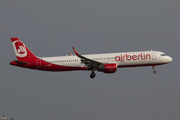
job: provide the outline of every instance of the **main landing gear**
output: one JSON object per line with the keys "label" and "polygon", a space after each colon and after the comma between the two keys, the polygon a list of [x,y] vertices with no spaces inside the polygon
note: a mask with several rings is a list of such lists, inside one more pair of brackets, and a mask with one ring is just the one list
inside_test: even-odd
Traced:
{"label": "main landing gear", "polygon": [[96,75],[93,70],[91,74],[90,73],[90,78],[94,78]]}
{"label": "main landing gear", "polygon": [[153,73],[156,74],[155,66],[151,66],[153,67]]}
{"label": "main landing gear", "polygon": [[90,74],[90,78],[93,78],[97,75],[93,72],[98,69],[95,67],[92,68],[92,73]]}

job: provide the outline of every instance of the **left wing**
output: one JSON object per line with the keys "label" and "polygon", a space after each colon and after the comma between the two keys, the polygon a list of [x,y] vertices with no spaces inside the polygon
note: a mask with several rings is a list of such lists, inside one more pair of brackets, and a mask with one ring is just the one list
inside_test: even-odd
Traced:
{"label": "left wing", "polygon": [[80,58],[81,58],[81,62],[85,64],[85,66],[87,66],[86,70],[87,69],[88,69],[92,68],[93,70],[93,71],[97,69],[97,67],[104,65],[103,64],[103,63],[96,61],[92,60],[81,55],[79,53],[74,47],[72,47],[76,55]]}

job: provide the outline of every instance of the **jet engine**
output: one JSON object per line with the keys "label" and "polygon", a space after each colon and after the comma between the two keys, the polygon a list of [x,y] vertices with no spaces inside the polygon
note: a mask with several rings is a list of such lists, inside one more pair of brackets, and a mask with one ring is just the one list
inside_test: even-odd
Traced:
{"label": "jet engine", "polygon": [[99,66],[97,70],[105,73],[115,73],[117,70],[117,64],[115,63],[110,63],[108,64],[103,64]]}

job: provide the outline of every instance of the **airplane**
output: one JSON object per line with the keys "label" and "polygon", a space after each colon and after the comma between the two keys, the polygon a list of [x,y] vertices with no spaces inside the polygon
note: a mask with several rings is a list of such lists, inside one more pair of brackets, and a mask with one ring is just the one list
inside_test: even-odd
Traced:
{"label": "airplane", "polygon": [[95,54],[81,55],[73,46],[72,48],[75,54],[76,55],[71,55],[73,54],[69,53],[70,56],[66,55],[67,56],[49,57],[38,57],[33,54],[28,48],[19,38],[15,37],[16,38],[11,38],[12,43],[17,59],[10,62],[10,65],[12,65],[20,67],[32,69],[46,71],[65,71],[84,70],[88,71],[86,70],[92,71],[90,75],[90,78],[94,78],[96,76],[95,72],[96,70],[100,72],[107,73],[115,73],[117,70],[117,68],[132,67],[152,66],[153,70],[153,73],[156,74],[155,66],[170,63],[173,59],[169,56],[165,55],[165,53],[158,51],[145,51],[114,53]]}

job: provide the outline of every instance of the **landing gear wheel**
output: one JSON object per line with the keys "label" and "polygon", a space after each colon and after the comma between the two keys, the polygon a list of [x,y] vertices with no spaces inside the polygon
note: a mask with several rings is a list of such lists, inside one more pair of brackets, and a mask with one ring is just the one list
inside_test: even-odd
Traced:
{"label": "landing gear wheel", "polygon": [[153,73],[156,74],[155,66],[153,64],[152,68],[153,66]]}
{"label": "landing gear wheel", "polygon": [[90,75],[90,78],[94,78],[96,75],[93,71]]}

